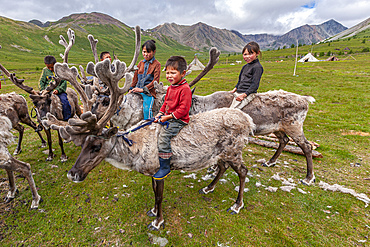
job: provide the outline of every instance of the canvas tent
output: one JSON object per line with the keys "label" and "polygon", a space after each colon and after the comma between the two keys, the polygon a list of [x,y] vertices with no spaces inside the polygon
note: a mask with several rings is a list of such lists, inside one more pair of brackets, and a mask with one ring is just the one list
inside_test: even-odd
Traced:
{"label": "canvas tent", "polygon": [[320,61],[314,57],[311,53],[308,53],[308,54],[304,56],[304,57],[297,61],[300,62],[315,62]]}
{"label": "canvas tent", "polygon": [[197,57],[198,56],[195,56],[193,61],[189,64],[188,68],[193,71],[194,70],[203,70],[205,67],[199,60]]}

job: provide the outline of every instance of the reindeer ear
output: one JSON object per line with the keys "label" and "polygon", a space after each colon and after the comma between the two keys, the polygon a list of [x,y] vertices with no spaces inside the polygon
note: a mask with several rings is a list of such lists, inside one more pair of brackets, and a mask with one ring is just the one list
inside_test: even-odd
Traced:
{"label": "reindeer ear", "polygon": [[108,139],[115,135],[116,133],[117,135],[118,129],[117,127],[113,127],[113,128],[106,129],[103,133],[104,138],[108,138]]}

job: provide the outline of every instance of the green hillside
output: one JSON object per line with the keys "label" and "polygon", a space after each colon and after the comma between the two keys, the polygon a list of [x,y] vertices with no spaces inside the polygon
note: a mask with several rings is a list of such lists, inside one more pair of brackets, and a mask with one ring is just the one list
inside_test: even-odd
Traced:
{"label": "green hillside", "polygon": [[[369,56],[370,42],[370,29],[367,29],[350,38],[342,39],[336,41],[311,45],[300,45],[298,48],[298,55],[303,56],[310,52],[319,60],[323,60],[333,55],[337,56],[340,60],[347,59],[354,59],[349,56],[354,54],[359,55]],[[288,47],[284,49],[262,51],[262,55],[260,60],[265,61],[269,61],[273,62],[282,60],[285,61],[295,60],[296,48]],[[237,60],[242,60],[241,52],[239,53],[235,53],[221,54],[220,63],[231,63]],[[204,61],[209,58],[205,57],[200,58],[200,60]],[[330,55],[328,54],[330,51]]]}
{"label": "green hillside", "polygon": [[[57,61],[61,61],[59,54],[64,52],[64,47],[59,44],[59,36],[63,35],[65,39],[68,39],[66,31],[70,28],[75,31],[76,41],[70,52],[69,61],[72,64],[80,64],[85,66],[87,62],[92,61],[93,57],[87,35],[92,34],[94,38],[99,40],[97,47],[99,53],[107,50],[116,54],[120,60],[130,64],[134,51],[135,34],[131,28],[123,25],[119,27],[114,24],[93,24],[79,25],[69,18],[63,22],[57,22],[48,27],[41,28],[33,24],[19,21],[15,21],[4,17],[0,17],[0,44],[2,48],[0,51],[0,62],[4,65],[11,71],[36,71],[40,70],[44,67],[43,58],[46,55],[54,55],[57,59]],[[162,41],[156,39],[157,49],[157,53],[156,57],[163,65],[169,56],[174,55],[183,55],[191,60],[195,52],[191,48],[184,46],[169,38],[162,38]],[[141,38],[142,42],[153,37],[143,35]]]}

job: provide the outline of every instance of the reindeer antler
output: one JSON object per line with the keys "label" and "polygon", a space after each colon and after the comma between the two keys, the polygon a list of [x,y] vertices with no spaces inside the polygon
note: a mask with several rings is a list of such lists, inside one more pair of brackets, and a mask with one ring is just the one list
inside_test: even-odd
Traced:
{"label": "reindeer antler", "polygon": [[99,60],[99,58],[97,52],[97,46],[98,40],[96,39],[94,39],[93,35],[89,34],[88,37],[88,41],[89,39],[90,44],[94,57],[95,62],[96,64]]}
{"label": "reindeer antler", "polygon": [[90,110],[92,106],[96,99],[96,95],[91,97],[91,99],[87,96],[80,84],[77,80],[78,72],[77,68],[73,66],[72,68],[68,68],[68,64],[64,63],[63,64],[59,63],[54,64],[54,69],[57,76],[59,78],[69,81],[79,94],[83,103],[84,108],[83,111],[86,112]]}
{"label": "reindeer antler", "polygon": [[212,47],[209,52],[210,56],[210,57],[209,61],[207,65],[201,73],[192,81],[189,84],[190,87],[194,86],[197,82],[209,72],[219,60],[220,52],[216,47]]}
{"label": "reindeer antler", "polygon": [[59,44],[63,45],[66,48],[64,54],[65,55],[61,54],[60,55],[62,58],[64,63],[68,63],[68,55],[71,48],[74,45],[75,41],[75,34],[73,30],[69,28],[67,32],[68,37],[69,41],[69,43],[67,43],[65,39],[61,34],[60,37]]}
{"label": "reindeer antler", "polygon": [[[111,94],[110,99],[110,103],[107,110],[104,114],[102,118],[98,122],[96,128],[103,128],[117,110],[118,106],[122,103],[123,95],[125,93],[129,90],[133,77],[131,73],[126,73],[126,63],[116,60],[113,63],[116,71],[112,72],[111,67],[111,63],[109,59],[105,60],[100,62],[95,65],[91,62],[87,65],[87,72],[96,76],[105,84],[107,85]],[[119,80],[125,76],[125,83],[123,87],[119,87],[118,84]]]}
{"label": "reindeer antler", "polygon": [[[89,100],[88,98],[77,81],[78,71],[76,67],[69,68],[67,63],[56,63],[54,67],[56,75],[61,78],[69,81],[73,85],[80,95],[84,110],[79,119],[73,118],[69,119],[67,127],[57,122],[51,115],[47,115],[47,120],[44,121],[53,129],[58,129],[64,139],[73,141],[77,145],[82,145],[84,138],[90,134],[100,134],[123,100],[123,94],[127,92],[131,84],[133,76],[132,75],[124,62],[117,60],[113,62],[115,69],[113,73],[110,60],[107,59],[96,64],[89,62],[86,68],[86,72],[98,78],[107,85],[111,94],[108,108],[102,117],[98,120],[95,114],[91,114],[90,110],[95,98]],[[135,53],[132,64],[136,63],[140,48],[138,48],[140,43],[140,28],[136,27],[136,46]],[[125,82],[123,86],[119,87],[117,82],[125,76]]]}
{"label": "reindeer antler", "polygon": [[134,70],[134,67],[136,63],[140,52],[141,36],[141,30],[139,26],[136,26],[135,29],[135,51],[133,59],[131,63],[128,67],[126,71],[126,72],[130,72]]}

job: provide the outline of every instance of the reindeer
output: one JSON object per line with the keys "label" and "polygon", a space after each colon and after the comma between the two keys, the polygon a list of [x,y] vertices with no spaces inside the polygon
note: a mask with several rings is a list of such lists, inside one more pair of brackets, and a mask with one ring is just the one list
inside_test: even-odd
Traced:
{"label": "reindeer", "polygon": [[[269,161],[263,164],[265,167],[271,167],[275,165],[279,157],[289,140],[288,135],[294,140],[303,151],[306,159],[307,167],[307,173],[305,178],[301,181],[303,184],[310,185],[316,180],[313,172],[312,147],[304,136],[303,125],[305,119],[308,111],[308,104],[316,100],[310,96],[304,96],[280,90],[278,91],[271,91],[264,93],[257,93],[255,99],[241,110],[250,115],[256,125],[255,135],[263,135],[273,133],[279,138],[279,147]],[[134,94],[128,94],[123,101],[116,114],[113,115],[111,122],[120,128],[127,129],[138,123],[138,122],[143,119],[141,97]],[[193,94],[193,100],[190,115],[215,109],[225,107],[230,107],[234,96],[228,91],[219,91],[207,96],[198,96]],[[205,68],[189,85],[194,86],[203,76],[209,72],[218,61],[220,53],[216,48],[210,48],[210,60]],[[167,88],[161,83],[155,83],[157,98],[154,103],[153,108],[153,115],[160,109],[155,107],[161,104],[162,97],[166,92]],[[109,103],[109,98],[105,97],[96,102],[92,111],[99,117],[101,117]]]}
{"label": "reindeer", "polygon": [[[44,93],[44,91],[35,91],[33,88],[23,84],[24,80],[22,79],[18,79],[15,74],[11,74],[7,72],[10,76],[10,80],[17,86],[23,90],[30,94],[30,97],[35,107],[37,119],[40,124],[42,123],[42,119],[44,119],[49,112],[54,115],[59,119],[63,119],[62,109],[60,100],[58,96],[52,94],[53,90],[57,87],[61,80],[60,78],[55,77],[55,83],[52,83],[44,90],[49,93]],[[72,88],[67,88],[66,92],[71,108],[72,112],[72,116],[76,115],[81,115],[81,110],[78,104],[78,97],[76,92]],[[70,50],[74,43],[75,37],[73,30],[69,29],[67,33],[69,38],[69,42],[68,44],[61,34],[59,43],[65,46],[65,50],[64,55],[61,55],[66,64],[68,60],[68,55]],[[47,138],[49,150],[47,161],[53,161],[54,155],[52,148],[52,141],[50,129],[44,128]],[[68,158],[65,153],[63,145],[63,141],[58,132],[59,143],[61,150],[61,162],[65,162]]]}
{"label": "reindeer", "polygon": [[13,171],[20,172],[23,176],[27,178],[32,194],[32,198],[31,209],[35,209],[38,208],[40,202],[42,202],[42,199],[38,193],[33,178],[30,164],[20,161],[11,156],[7,148],[7,147],[13,140],[13,136],[10,131],[12,128],[12,121],[6,116],[0,114],[0,168],[6,170],[8,176],[9,182],[9,190],[5,199],[6,203],[12,201],[19,192],[16,186]]}
{"label": "reindeer", "polygon": [[[26,101],[24,97],[14,92],[0,95],[0,114],[7,116],[11,120],[13,128],[17,130],[19,133],[18,143],[16,148],[13,153],[13,155],[19,155],[22,151],[21,145],[23,137],[24,130],[24,126],[19,123],[25,124],[33,128],[40,138],[42,143],[41,147],[46,147],[46,142],[43,138],[37,125],[32,121],[29,115],[28,110],[28,106]],[[0,63],[0,68],[2,66]]]}
{"label": "reindeer", "polygon": [[[0,114],[5,115],[11,120],[13,128],[17,130],[19,133],[18,143],[13,155],[19,155],[22,151],[21,145],[23,137],[24,130],[24,126],[18,123],[22,123],[27,125],[33,128],[40,138],[42,143],[41,148],[46,147],[46,142],[43,138],[39,132],[40,130],[36,125],[31,119],[28,112],[28,106],[26,101],[24,97],[14,92],[0,95]],[[10,74],[0,63],[0,69],[10,80]]]}
{"label": "reindeer", "polygon": [[[130,146],[121,138],[122,132],[116,127],[108,129],[104,128],[118,108],[118,104],[131,85],[132,75],[127,73],[126,64],[117,60],[114,63],[116,70],[111,72],[111,64],[109,60],[105,60],[94,65],[91,61],[87,66],[88,73],[100,78],[108,87],[111,93],[109,106],[105,113],[100,119],[89,111],[82,114],[80,119],[70,119],[67,126],[50,114],[47,114],[47,120],[44,120],[44,124],[58,130],[66,141],[72,141],[78,146],[82,146],[81,152],[74,165],[67,174],[68,178],[75,182],[81,182],[86,178],[89,172],[93,169],[104,159],[118,168],[134,170],[148,176],[152,176],[159,169],[157,142],[159,130],[162,126],[155,124],[148,126],[126,136],[134,141],[134,145]],[[225,108],[206,112],[192,116],[191,120],[172,141],[173,156],[171,165],[173,170],[196,171],[217,163],[219,168],[219,172],[213,181],[206,187],[200,190],[200,193],[206,194],[213,191],[217,182],[230,165],[239,176],[240,189],[236,201],[228,210],[234,214],[238,213],[243,206],[243,195],[247,170],[243,163],[242,156],[242,150],[247,141],[248,134],[253,131],[254,125],[250,117],[238,109]],[[155,196],[155,206],[146,214],[156,217],[147,227],[152,230],[157,230],[164,226],[162,207],[164,180],[157,181],[152,178],[152,185]],[[78,83],[76,79],[78,72],[75,67],[69,68],[67,64],[56,63],[55,68],[58,77],[68,80],[78,89]],[[89,109],[86,95],[82,99],[84,109]],[[126,78],[124,86],[120,88],[117,83],[122,77]]]}

